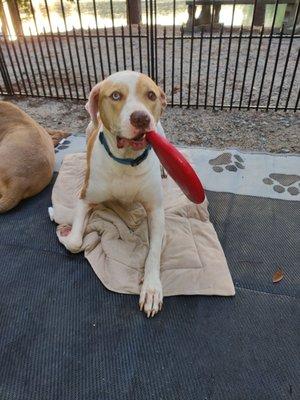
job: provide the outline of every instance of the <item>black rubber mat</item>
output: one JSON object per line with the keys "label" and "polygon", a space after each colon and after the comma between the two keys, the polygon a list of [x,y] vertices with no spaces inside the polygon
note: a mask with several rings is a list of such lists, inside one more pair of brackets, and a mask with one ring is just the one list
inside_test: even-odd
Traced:
{"label": "black rubber mat", "polygon": [[[47,208],[50,204],[51,185],[37,197],[24,202],[14,210],[0,217],[0,274],[1,286],[0,309],[0,400],[149,400],[191,400],[217,399],[256,400],[299,399],[299,271],[299,203],[208,192],[211,216],[228,260],[237,291],[235,298],[193,296],[166,297],[163,311],[153,319],[147,319],[138,309],[138,297],[113,293],[104,288],[82,255],[71,255],[57,242],[54,225],[48,218]],[[277,285],[272,284],[272,275],[279,266],[284,270],[284,279]]]}

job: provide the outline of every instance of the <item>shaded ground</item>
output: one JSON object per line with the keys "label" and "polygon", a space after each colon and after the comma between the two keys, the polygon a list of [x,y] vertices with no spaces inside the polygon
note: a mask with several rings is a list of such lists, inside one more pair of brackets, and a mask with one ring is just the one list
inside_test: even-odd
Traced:
{"label": "shaded ground", "polygon": [[[175,144],[190,145],[199,145],[205,147],[213,147],[218,148],[235,147],[243,149],[272,152],[295,152],[300,153],[300,113],[273,111],[265,112],[257,111],[218,111],[199,109],[182,109],[169,107],[162,119],[163,126],[170,140]],[[88,115],[84,108],[84,101],[34,99],[30,98],[11,99],[11,101],[28,113],[45,127],[56,129],[62,129],[77,134],[83,134],[89,121]],[[4,99],[9,100],[6,96]]]}

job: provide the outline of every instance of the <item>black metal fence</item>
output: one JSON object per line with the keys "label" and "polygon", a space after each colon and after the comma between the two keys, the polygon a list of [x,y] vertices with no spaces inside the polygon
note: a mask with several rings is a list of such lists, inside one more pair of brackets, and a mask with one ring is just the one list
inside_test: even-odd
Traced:
{"label": "black metal fence", "polygon": [[[149,0],[142,1],[141,15],[143,20],[141,24],[131,24],[131,15],[126,15],[126,1],[66,0],[59,0],[54,15],[47,1],[43,1],[43,20],[31,0],[27,1],[26,15],[16,0],[11,0],[14,4],[20,24],[8,24],[2,31],[0,53],[0,94],[5,95],[15,95],[70,99],[86,99],[92,86],[115,71],[129,69],[140,71],[152,77],[165,91],[171,106],[253,109],[298,110],[300,97],[299,44],[300,35],[296,32],[299,19],[299,1],[295,1],[293,21],[289,30],[277,22],[279,6],[282,1],[274,0],[270,26],[254,26],[254,15],[259,0],[252,1],[250,21],[246,26],[234,24],[239,1],[233,0],[228,24],[215,23],[214,10],[209,25],[196,26],[195,18],[189,26],[178,24],[178,6],[187,7],[183,1],[168,0],[169,25],[158,24],[161,1]],[[72,21],[65,11],[71,1],[79,26],[71,26]],[[84,10],[89,6],[89,18],[86,22]],[[58,15],[64,25],[58,24]],[[192,7],[197,5],[194,0]]]}

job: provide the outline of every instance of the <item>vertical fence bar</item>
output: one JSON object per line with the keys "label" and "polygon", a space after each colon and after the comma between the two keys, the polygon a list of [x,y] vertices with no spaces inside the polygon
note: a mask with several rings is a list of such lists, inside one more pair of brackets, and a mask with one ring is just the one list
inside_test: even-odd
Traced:
{"label": "vertical fence bar", "polygon": [[126,56],[125,38],[124,35],[124,27],[122,24],[121,29],[122,42],[123,58],[123,65],[125,71],[127,69]]}
{"label": "vertical fence bar", "polygon": [[5,85],[5,89],[7,93],[8,94],[10,95],[14,93],[13,87],[11,82],[10,77],[5,60],[5,58],[3,54],[2,46],[0,44],[0,70],[4,85]]}
{"label": "vertical fence bar", "polygon": [[287,53],[286,60],[284,67],[278,96],[275,108],[276,111],[278,108],[280,99],[285,78],[287,68],[289,60],[291,49],[295,33],[295,31],[299,14],[300,4],[299,0],[298,3],[295,15],[293,26],[290,38],[290,41]]}
{"label": "vertical fence bar", "polygon": [[33,81],[35,86],[36,92],[38,96],[40,95],[39,90],[36,79],[35,75],[35,71],[34,71],[32,62],[28,46],[27,41],[27,40],[24,35],[24,37],[23,38],[27,55],[27,60],[28,58],[30,68],[32,75]]}
{"label": "vertical fence bar", "polygon": [[74,40],[76,53],[78,65],[80,76],[82,88],[83,94],[84,99],[86,99],[85,85],[84,82],[82,70],[81,65],[80,56],[78,46],[77,38],[75,29],[74,26],[72,30],[73,34],[73,38]]}
{"label": "vertical fence bar", "polygon": [[148,4],[148,0],[145,0],[146,16],[146,32],[147,54],[148,72],[148,76],[150,76],[151,68],[151,62],[150,51],[150,47],[149,40],[150,42],[149,31],[149,17],[148,13],[149,11]]}
{"label": "vertical fence bar", "polygon": [[90,74],[88,60],[86,47],[85,40],[82,23],[81,12],[79,1],[80,0],[77,0],[77,10],[79,18],[80,23],[80,27],[82,42],[84,54],[86,68],[88,80],[90,91],[92,88]]}
{"label": "vertical fence bar", "polygon": [[[13,72],[16,82],[16,84],[18,88],[19,94],[21,94],[21,88],[19,84],[19,80],[16,72],[13,60],[9,46],[7,40],[6,35],[3,35],[4,42],[6,47],[6,50],[8,54],[10,62]],[[21,76],[22,78],[22,75]]]}
{"label": "vertical fence bar", "polygon": [[267,65],[268,64],[269,54],[271,46],[273,35],[276,17],[277,13],[278,5],[278,0],[276,0],[275,8],[272,22],[271,31],[270,30],[268,45],[265,60],[262,76],[261,84],[260,86],[258,98],[256,108],[256,110],[258,110],[262,93],[265,77]]}
{"label": "vertical fence bar", "polygon": [[251,103],[253,91],[255,79],[256,77],[257,68],[259,59],[261,46],[263,34],[264,32],[264,26],[262,26],[260,30],[259,40],[257,52],[255,64],[253,74],[251,85],[250,87],[251,87],[249,96],[247,109],[249,110]]}
{"label": "vertical fence bar", "polygon": [[154,19],[155,23],[154,30],[154,35],[155,53],[155,81],[157,84],[158,80],[158,56],[157,39],[157,2],[158,1],[154,0]]}
{"label": "vertical fence bar", "polygon": [[173,0],[173,16],[172,43],[172,72],[171,91],[171,105],[173,108],[174,102],[174,78],[175,60],[175,29],[176,5],[176,0]]}
{"label": "vertical fence bar", "polygon": [[164,26],[163,35],[163,90],[165,93],[166,89],[166,26]]}
{"label": "vertical fence bar", "polygon": [[[29,87],[31,95],[34,96],[30,78],[28,73],[27,64],[25,60],[25,59],[22,47],[20,43],[20,36],[18,35],[17,39],[19,51],[21,55],[23,65],[25,73]],[[17,12],[18,13],[18,17],[21,22],[21,27],[22,37],[25,42],[23,28],[19,10],[18,4],[16,0],[14,0],[14,4]],[[10,36],[12,37],[11,34]]]}
{"label": "vertical fence bar", "polygon": [[294,112],[296,112],[298,108],[298,104],[300,99],[300,90],[299,88],[297,99],[295,105]]}
{"label": "vertical fence bar", "polygon": [[180,51],[180,107],[182,107],[183,88],[183,64],[184,46],[184,30],[182,25],[181,27],[181,33],[180,42],[181,46]]}
{"label": "vertical fence bar", "polygon": [[41,83],[44,96],[45,97],[46,97],[46,93],[43,78],[41,72],[40,66],[40,62],[39,62],[37,54],[35,45],[34,40],[32,36],[31,28],[29,27],[30,36],[31,46],[32,46],[35,59],[36,64],[37,66],[39,77]]}
{"label": "vertical fence bar", "polygon": [[218,54],[216,70],[215,86],[214,91],[213,105],[213,109],[215,109],[216,105],[217,88],[218,84],[219,67],[221,51],[222,44],[223,26],[222,24],[220,32],[220,39],[219,43]]}
{"label": "vertical fence bar", "polygon": [[131,67],[133,71],[135,70],[134,61],[133,44],[132,35],[133,37],[132,32],[132,26],[130,16],[129,17],[129,30],[130,42],[130,46],[131,62]]}
{"label": "vertical fence bar", "polygon": [[72,91],[69,78],[69,75],[66,63],[63,46],[61,39],[60,30],[59,32],[59,28],[57,25],[57,30],[58,38],[60,46],[61,54],[65,71],[66,78],[69,91],[70,97],[72,100],[73,98]]}
{"label": "vertical fence bar", "polygon": [[90,49],[92,60],[93,69],[94,73],[94,80],[96,84],[97,82],[97,75],[96,70],[95,57],[93,49],[93,45],[92,41],[91,30],[89,26],[88,28],[88,35],[89,39]]}
{"label": "vertical fence bar", "polygon": [[[45,58],[43,50],[40,39],[40,35],[39,35],[37,23],[36,21],[35,10],[32,3],[32,0],[30,0],[30,4],[31,12],[33,17],[36,33],[38,43],[41,56],[44,70],[47,82],[49,92],[51,97],[52,97],[52,89],[51,87],[47,69],[46,67]],[[44,95],[45,94],[45,90],[43,86]]]}
{"label": "vertical fence bar", "polygon": [[[21,68],[18,55],[16,50],[14,41],[12,40],[10,43],[12,47],[14,55],[17,65],[19,74],[21,78],[22,83],[26,96],[28,96],[28,93]],[[7,40],[4,34],[4,39],[7,45],[10,46],[7,44]],[[9,36],[11,39],[11,34],[9,29]]]}
{"label": "vertical fence bar", "polygon": [[143,72],[143,65],[142,52],[141,35],[141,28],[139,23],[138,25],[138,36],[139,50],[139,54],[140,68],[140,72]]}
{"label": "vertical fence bar", "polygon": [[48,42],[46,34],[45,27],[43,27],[44,40],[46,45],[47,52],[49,60],[52,77],[54,85],[57,98],[59,97],[59,94],[56,79],[54,71],[54,69],[52,61],[52,56],[50,51]]}
{"label": "vertical fence bar", "polygon": [[154,42],[153,23],[153,0],[149,0],[150,21],[150,45],[151,69],[151,77],[154,81],[155,77],[155,65],[154,65],[157,60],[155,60],[154,47]]}
{"label": "vertical fence bar", "polygon": [[254,16],[256,12],[257,4],[257,0],[255,0],[253,10],[252,18],[249,36],[248,43],[244,72],[242,84],[240,98],[239,106],[239,110],[241,109],[243,98],[244,91],[246,78],[250,53],[251,46],[253,33],[254,23]]}
{"label": "vertical fence bar", "polygon": [[31,80],[28,73],[27,66],[24,55],[22,47],[20,43],[20,38],[17,39],[19,51],[21,56],[22,62],[24,69],[27,80],[28,85],[29,87],[30,93],[33,97],[33,91],[31,83]]}
{"label": "vertical fence bar", "polygon": [[236,60],[235,66],[234,77],[232,86],[232,90],[230,102],[230,110],[232,109],[234,96],[234,92],[236,81],[237,74],[238,68],[240,51],[242,35],[243,35],[243,24],[240,28],[238,44]]}
{"label": "vertical fence bar", "polygon": [[104,27],[104,31],[105,43],[106,47],[107,59],[109,75],[112,73],[111,69],[111,65],[110,54],[108,40],[107,33],[107,29],[105,25]]}
{"label": "vertical fence bar", "polygon": [[119,71],[118,58],[117,50],[116,37],[115,26],[114,19],[114,15],[113,2],[114,1],[110,0],[110,10],[111,14],[112,28],[113,39],[114,49],[115,59],[116,71]]}
{"label": "vertical fence bar", "polygon": [[213,12],[211,13],[210,28],[209,42],[208,61],[207,69],[206,84],[205,94],[204,109],[208,108],[207,107],[207,103],[208,91],[209,83],[210,65],[211,56],[212,38],[213,27],[214,13],[214,9],[213,7]]}
{"label": "vertical fence bar", "polygon": [[276,55],[273,72],[272,77],[272,79],[270,87],[268,99],[266,109],[267,112],[269,109],[272,93],[275,80],[276,72],[277,74],[277,69],[279,58],[281,47],[282,40],[284,29],[284,25],[282,25],[280,32],[279,40],[277,50]]}
{"label": "vertical fence bar", "polygon": [[99,30],[97,18],[97,10],[95,0],[93,0],[93,7],[95,22],[96,28],[97,42],[98,46],[98,50],[100,65],[102,79],[104,79],[104,72],[102,55],[102,51],[101,47]]}
{"label": "vertical fence bar", "polygon": [[77,84],[77,80],[76,78],[74,65],[72,52],[71,49],[69,34],[66,20],[64,4],[63,5],[63,0],[60,0],[61,7],[63,18],[65,28],[66,38],[69,55],[71,66],[74,84],[75,85],[76,97],[78,100],[79,98],[79,96]]}
{"label": "vertical fence bar", "polygon": [[[192,65],[193,55],[194,37],[194,21],[195,19],[193,17],[192,26],[191,40],[190,47],[190,58],[189,73],[188,92],[188,99],[187,106],[189,109],[190,105],[191,85],[192,73]],[[196,4],[195,6],[195,0],[193,0],[193,14],[194,16]]]}
{"label": "vertical fence bar", "polygon": [[200,87],[201,71],[202,55],[203,37],[203,25],[201,29],[200,44],[199,54],[198,71],[197,87],[196,102],[196,108],[200,107],[199,106],[199,97]]}
{"label": "vertical fence bar", "polygon": [[233,27],[235,11],[236,4],[236,0],[234,0],[232,14],[230,29],[230,32],[228,40],[227,56],[226,61],[225,71],[223,89],[221,106],[221,110],[223,109],[224,105],[224,103],[226,88],[227,79],[229,62],[231,46],[232,38]]}
{"label": "vertical fence bar", "polygon": [[[51,38],[53,48],[55,56],[56,62],[58,69],[60,79],[63,93],[63,96],[66,100],[66,96],[65,89],[62,77],[61,70],[58,58],[56,45],[53,33],[52,24],[48,5],[47,0],[44,0],[45,4],[46,11],[49,25]],[[45,40],[47,41],[47,36],[45,36]]]}
{"label": "vertical fence bar", "polygon": [[298,53],[294,68],[292,78],[291,80],[288,94],[285,106],[284,111],[287,111],[291,93],[294,83],[294,82],[298,68],[300,53],[300,48],[298,48]]}

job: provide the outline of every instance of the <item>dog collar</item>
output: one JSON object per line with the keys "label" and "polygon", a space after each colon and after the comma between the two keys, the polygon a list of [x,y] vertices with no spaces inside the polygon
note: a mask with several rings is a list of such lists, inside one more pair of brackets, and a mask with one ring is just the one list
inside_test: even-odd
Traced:
{"label": "dog collar", "polygon": [[109,156],[114,160],[119,163],[124,165],[128,165],[133,166],[131,167],[137,166],[146,159],[151,149],[151,145],[149,143],[143,153],[135,159],[131,158],[119,158],[114,156],[111,151],[106,140],[105,136],[103,131],[101,131],[99,135],[99,138],[100,142],[104,147]]}

